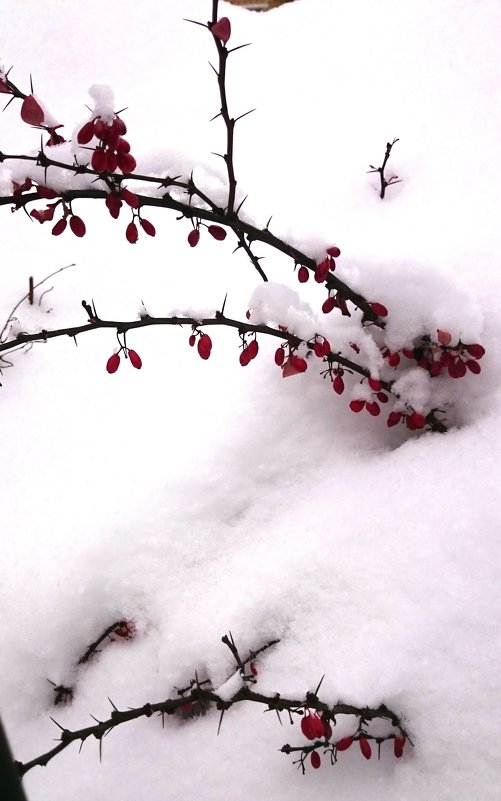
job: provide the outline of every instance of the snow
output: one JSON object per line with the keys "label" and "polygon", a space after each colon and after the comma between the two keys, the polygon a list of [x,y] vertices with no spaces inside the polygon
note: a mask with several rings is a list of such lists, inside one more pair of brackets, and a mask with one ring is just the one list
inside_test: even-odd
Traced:
{"label": "snow", "polygon": [[[253,246],[270,280],[266,287],[231,236],[217,243],[204,229],[196,249],[185,242],[192,224],[166,209],[146,210],[158,233],[131,246],[125,239],[126,212],[114,221],[99,202],[74,201],[74,209],[86,222],[87,236],[50,236],[50,223],[39,225],[2,207],[3,278],[0,319],[4,321],[29,284],[68,264],[77,264],[49,281],[39,306],[18,308],[14,325],[23,331],[86,323],[81,301],[94,302],[101,318],[131,320],[145,307],[149,314],[211,315],[225,301],[229,317],[285,324],[301,336],[323,335],[349,358],[355,341],[372,375],[389,375],[377,345],[396,350],[437,329],[486,348],[481,375],[431,380],[407,361],[397,387],[417,409],[446,408],[452,429],[445,435],[412,432],[347,408],[350,397],[370,397],[367,385],[346,374],[347,391],[339,398],[319,375],[321,363],[312,356],[307,372],[284,380],[272,357],[279,341],[259,336],[260,355],[245,369],[238,364],[238,332],[212,327],[212,357],[203,362],[188,344],[190,327],[151,327],[128,332],[127,342],[144,360],[140,372],[123,359],[116,375],[104,368],[118,341],[110,330],[54,340],[12,355],[13,366],[2,370],[3,456],[0,465],[2,520],[0,711],[16,758],[25,762],[53,747],[59,724],[77,729],[110,715],[109,697],[120,710],[172,697],[198,673],[231,697],[240,684],[233,657],[220,638],[231,631],[242,655],[281,638],[257,658],[257,692],[302,698],[325,675],[319,695],[330,703],[385,704],[402,717],[415,746],[394,760],[390,742],[368,763],[355,747],[303,777],[280,747],[305,744],[298,725],[247,702],[227,710],[217,737],[218,711],[192,719],[151,717],[120,725],[104,740],[102,762],[94,739],[70,747],[23,779],[29,801],[75,799],[163,799],[325,799],[380,801],[493,801],[499,797],[500,540],[499,535],[501,246],[499,212],[501,110],[494,100],[501,76],[501,9],[497,0],[295,1],[264,15],[221,4],[233,27],[230,44],[253,43],[228,59],[228,99],[233,115],[257,108],[236,126],[235,164],[245,219],[270,230],[319,260],[333,243],[341,248],[335,275],[389,310],[386,333],[360,328],[360,315],[321,314],[326,291],[313,281],[299,285],[290,260],[260,242]],[[217,88],[209,62],[216,58],[209,33],[182,20],[209,18],[210,0],[54,4],[49,15],[36,0],[3,0],[2,19],[9,34],[0,57],[25,92],[32,73],[36,95],[65,125],[59,133],[74,137],[85,118],[89,86],[111,87],[141,173],[190,176],[219,203],[225,200],[224,139]],[[17,100],[2,114],[1,151],[37,153],[41,132],[22,124]],[[134,619],[138,631],[132,640],[110,642],[86,665],[76,666],[84,650],[113,620]],[[387,173],[402,178],[380,201],[378,176],[367,172],[396,136]],[[10,182],[43,172],[20,161],[0,164],[0,194],[9,193]],[[76,687],[73,704],[55,707],[49,679]],[[67,171],[57,187],[86,186],[86,177]],[[354,733],[355,721],[340,718],[335,737]],[[57,147],[58,157],[72,162],[75,142]]]}

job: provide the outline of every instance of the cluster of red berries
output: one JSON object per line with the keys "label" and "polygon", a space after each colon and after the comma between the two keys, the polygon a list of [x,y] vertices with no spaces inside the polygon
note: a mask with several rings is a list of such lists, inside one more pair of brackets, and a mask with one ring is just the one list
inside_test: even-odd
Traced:
{"label": "cluster of red berries", "polygon": [[[304,736],[311,741],[322,739],[329,741],[332,736],[332,728],[328,719],[319,716],[318,713],[312,713],[308,710],[301,720],[301,729]],[[358,737],[350,736],[342,738],[334,744],[335,753],[345,751],[357,740],[362,754],[368,761],[372,755],[372,749],[368,738],[362,732]],[[402,757],[406,738],[400,734],[394,737],[394,755],[398,758]],[[321,757],[317,750],[310,751],[310,761],[313,768],[318,769],[321,764]]]}
{"label": "cluster of red berries", "polygon": [[451,347],[452,335],[448,332],[437,329],[437,342],[433,342],[428,338],[424,338],[415,348],[404,348],[401,353],[408,358],[415,360],[418,366],[428,371],[432,377],[437,377],[445,370],[451,378],[463,378],[469,371],[474,374],[478,374],[482,371],[478,361],[485,355],[485,349],[479,344],[464,344],[460,341],[455,345]]}
{"label": "cluster of red berries", "polygon": [[243,347],[240,353],[239,360],[241,366],[246,366],[258,355],[259,347],[256,337],[249,342],[250,343],[243,342]]}
{"label": "cluster of red berries", "polygon": [[125,174],[131,174],[136,167],[136,161],[130,152],[130,143],[122,137],[127,131],[126,123],[116,114],[114,118],[109,124],[99,117],[85,123],[77,134],[77,142],[81,145],[87,145],[94,137],[98,140],[91,158],[91,166],[97,173],[113,173],[118,169]]}
{"label": "cluster of red berries", "polygon": [[135,636],[136,632],[136,624],[135,620],[131,619],[123,619],[119,624],[113,631],[110,636],[115,635],[123,639],[131,639]]}
{"label": "cluster of red berries", "polygon": [[[187,240],[191,247],[196,247],[200,240],[200,230],[201,222],[197,221],[196,225],[188,235]],[[219,241],[223,241],[226,237],[227,234],[225,229],[217,225],[209,225],[207,227],[210,234],[213,238]]]}
{"label": "cluster of red berries", "polygon": [[[190,335],[189,340],[189,344],[192,348],[197,343],[197,350],[200,357],[204,360],[208,360],[211,354],[212,346],[212,341],[209,335],[206,334],[199,331],[196,331]],[[198,344],[197,342],[198,337]]]}
{"label": "cluster of red berries", "polygon": [[[315,267],[314,274],[315,281],[319,283],[324,283],[330,270],[334,270],[336,265],[335,258],[338,258],[341,254],[340,250],[337,246],[333,246],[326,249],[327,257]],[[299,283],[305,283],[309,280],[310,274],[308,268],[300,264],[297,275]]]}
{"label": "cluster of red berries", "polygon": [[[42,224],[47,221],[52,221],[57,207],[61,204],[63,215],[55,224],[52,229],[52,233],[55,237],[61,235],[66,229],[69,221],[69,226],[74,235],[80,238],[84,236],[86,232],[86,227],[84,221],[77,215],[72,212],[71,205],[67,204],[64,200],[60,199],[52,204],[48,204],[46,208],[42,210],[32,210],[29,215]],[[36,190],[40,196],[48,199],[57,197],[57,193],[48,187],[39,185]]]}
{"label": "cluster of red berries", "polygon": [[283,377],[288,377],[296,374],[306,372],[308,365],[306,359],[289,350],[289,354],[287,358],[284,347],[282,346],[275,351],[275,364],[281,367]]}
{"label": "cluster of red berries", "polygon": [[106,366],[107,372],[111,374],[116,372],[120,365],[120,352],[123,351],[126,359],[128,358],[132,366],[137,369],[141,369],[142,365],[142,360],[136,351],[125,347],[121,347],[120,351],[111,355],[108,360]]}

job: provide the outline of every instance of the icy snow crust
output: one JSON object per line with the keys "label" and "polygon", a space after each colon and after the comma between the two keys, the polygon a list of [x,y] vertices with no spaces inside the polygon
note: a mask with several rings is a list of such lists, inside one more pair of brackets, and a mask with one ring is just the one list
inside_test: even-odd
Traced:
{"label": "icy snow crust", "polygon": [[[140,329],[127,337],[144,361],[140,373],[124,363],[113,377],[103,368],[117,341],[107,330],[51,343],[14,356],[14,367],[4,371],[0,396],[3,412],[0,709],[16,758],[25,762],[50,748],[59,732],[48,716],[77,729],[110,715],[109,697],[121,709],[164,699],[199,671],[231,695],[239,682],[225,684],[233,659],[219,638],[230,629],[243,652],[278,636],[282,641],[258,660],[258,690],[303,696],[325,674],[321,697],[362,705],[385,703],[402,716],[416,746],[396,761],[387,743],[380,759],[366,763],[355,748],[339,756],[338,765],[300,775],[278,748],[305,742],[298,727],[245,703],[227,712],[217,738],[217,712],[193,721],[144,719],[120,726],[104,740],[101,764],[95,740],[70,748],[24,779],[29,799],[131,801],[146,791],[151,801],[341,798],[345,801],[488,801],[500,798],[500,593],[499,482],[501,406],[499,387],[500,261],[499,213],[501,106],[493,102],[501,77],[499,2],[434,0],[336,2],[300,0],[263,15],[223,5],[232,22],[232,44],[253,43],[229,59],[228,91],[234,116],[257,107],[237,128],[236,169],[248,219],[272,229],[318,259],[333,242],[341,248],[338,275],[389,308],[388,333],[397,349],[411,336],[439,328],[487,347],[481,374],[454,383],[452,398],[461,429],[413,438],[365,415],[354,416],[313,369],[284,381],[272,358],[277,343],[260,339],[260,356],[245,369],[239,367],[237,333],[214,329],[212,358],[204,363],[188,345],[188,329]],[[10,35],[1,55],[22,87],[33,72],[36,92],[70,134],[87,118],[88,86],[110,86],[129,129],[128,136],[140,171],[190,175],[224,201],[224,169],[211,153],[224,151],[222,123],[208,121],[220,108],[209,60],[215,57],[210,35],[182,18],[208,19],[210,0],[68,4],[48,16],[36,0],[4,0],[1,16]],[[204,230],[197,249],[186,246],[190,224],[167,211],[147,210],[159,233],[131,247],[124,239],[125,214],[114,222],[98,203],[79,201],[74,209],[87,222],[87,237],[50,237],[50,229],[3,208],[3,319],[27,288],[27,283],[73,261],[78,265],[55,278],[40,307],[17,312],[22,330],[84,322],[81,299],[94,300],[102,318],[134,319],[143,303],[152,315],[220,308],[227,291],[227,314],[243,317],[247,308],[282,303],[306,336],[319,317],[323,295],[316,285],[299,286],[287,259],[257,247],[272,286],[258,288],[258,276],[230,239],[216,243]],[[111,621],[126,616],[137,621],[137,638],[108,645],[88,666],[73,667],[84,650]],[[1,148],[6,152],[36,151],[40,134],[20,122],[15,101],[2,117]],[[402,179],[380,201],[376,176],[365,173],[397,135],[389,167]],[[344,348],[357,325],[330,314],[324,323],[337,347]],[[55,710],[49,680],[76,685],[74,703]],[[411,370],[400,379],[418,398],[428,393],[427,378]],[[20,164],[3,163],[0,192],[8,191]],[[338,735],[352,734],[353,722],[344,721]]]}

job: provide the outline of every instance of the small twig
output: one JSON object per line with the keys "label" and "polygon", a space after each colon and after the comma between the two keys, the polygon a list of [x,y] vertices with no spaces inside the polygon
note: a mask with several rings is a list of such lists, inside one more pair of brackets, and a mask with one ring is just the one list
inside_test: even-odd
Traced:
{"label": "small twig", "polygon": [[372,173],[379,173],[381,185],[380,192],[380,198],[384,200],[386,189],[387,187],[396,183],[401,182],[401,179],[398,179],[398,176],[393,176],[388,179],[385,176],[384,172],[393,147],[399,140],[397,137],[391,143],[387,142],[385,154],[382,165],[377,168],[370,164],[371,169],[367,172]]}

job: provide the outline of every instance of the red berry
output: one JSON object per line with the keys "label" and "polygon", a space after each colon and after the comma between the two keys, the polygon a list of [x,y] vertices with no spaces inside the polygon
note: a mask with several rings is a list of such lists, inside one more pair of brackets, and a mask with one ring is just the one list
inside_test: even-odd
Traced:
{"label": "red berry", "polygon": [[383,392],[378,392],[377,395],[378,400],[382,403],[387,403],[389,399],[387,395]]}
{"label": "red berry", "polygon": [[315,280],[319,283],[323,283],[326,279],[329,272],[330,266],[330,260],[326,259],[317,265],[314,274]]}
{"label": "red berry", "polygon": [[210,29],[214,36],[225,44],[227,43],[231,35],[231,25],[230,20],[226,17],[222,17],[215,23],[214,23]]}
{"label": "red berry", "polygon": [[37,185],[37,192],[39,196],[45,199],[52,199],[58,196],[54,189],[41,185]]}
{"label": "red berry", "polygon": [[304,266],[300,266],[298,272],[297,277],[298,275],[298,281],[301,283],[306,283],[309,279],[309,270]]}
{"label": "red berry", "polygon": [[333,388],[335,392],[339,395],[343,393],[345,388],[343,379],[340,375],[336,375],[333,381]]}
{"label": "red berry", "polygon": [[312,714],[308,713],[301,719],[301,728],[303,733],[308,739],[313,740],[324,736],[324,728],[323,721],[316,712]]}
{"label": "red berry", "polygon": [[312,732],[311,723],[311,717],[309,714],[302,717],[300,725],[302,733],[306,738],[312,740],[316,738]]}
{"label": "red berry", "polygon": [[366,759],[370,759],[372,754],[372,750],[369,742],[366,738],[362,737],[359,740],[360,749],[363,755]]}
{"label": "red berry", "polygon": [[79,237],[83,237],[86,232],[86,228],[84,223],[82,219],[78,216],[72,215],[70,219],[70,227],[75,236]]}
{"label": "red berry", "polygon": [[481,345],[477,344],[473,344],[469,345],[466,345],[465,348],[469,355],[476,359],[481,359],[485,353],[485,349]]}
{"label": "red berry", "polygon": [[324,730],[323,735],[328,741],[332,736],[332,728],[329,721],[325,719],[322,719]]}
{"label": "red berry", "polygon": [[142,361],[140,357],[137,353],[136,351],[129,349],[128,351],[128,355],[131,363],[133,367],[137,369],[141,369],[142,365]]}
{"label": "red berry", "polygon": [[413,359],[414,357],[414,350],[411,348],[403,348],[402,353],[407,357],[405,358]]}
{"label": "red berry", "polygon": [[128,141],[122,138],[119,138],[118,142],[116,147],[117,153],[123,153],[121,154],[129,153],[130,151],[130,145]]}
{"label": "red berry", "polygon": [[52,233],[54,236],[58,236],[63,233],[67,225],[67,221],[64,217],[56,223],[52,229]]}
{"label": "red berry", "polygon": [[400,412],[392,411],[389,415],[387,421],[387,425],[388,427],[392,427],[398,424],[400,421],[402,417],[402,413]]}
{"label": "red berry", "polygon": [[275,358],[275,363],[277,366],[281,366],[283,364],[285,356],[285,352],[283,348],[281,347],[280,347],[276,350],[274,360]]}
{"label": "red berry", "polygon": [[210,337],[206,334],[202,334],[198,342],[197,349],[200,356],[203,360],[207,360],[210,356],[212,347],[212,342]]}
{"label": "red berry", "polygon": [[10,88],[8,86],[1,78],[0,80],[0,93],[12,93]]}
{"label": "red berry", "polygon": [[257,676],[258,672],[256,664],[253,661],[249,663],[249,667],[250,671],[253,676]]}
{"label": "red berry", "polygon": [[106,172],[115,172],[117,165],[117,155],[113,151],[107,150],[107,157]]}
{"label": "red berry", "polygon": [[241,352],[239,357],[240,365],[242,366],[246,366],[250,363],[251,359],[251,356],[248,348],[244,348]]}
{"label": "red berry", "polygon": [[338,751],[344,751],[346,750],[352,745],[353,741],[353,737],[349,736],[341,739],[336,743],[336,747]]}
{"label": "red berry", "polygon": [[211,225],[207,228],[212,237],[220,242],[226,238],[227,233],[225,229],[219,226],[215,225]]}
{"label": "red berry", "polygon": [[372,402],[367,402],[366,405],[366,410],[373,416],[378,416],[380,413],[380,408],[376,401]]}
{"label": "red berry", "polygon": [[317,751],[312,751],[310,757],[311,764],[313,768],[317,769],[320,767],[321,763],[321,758]]}
{"label": "red berry", "polygon": [[253,339],[249,344],[247,348],[247,349],[249,353],[250,359],[254,359],[258,355],[259,347],[258,343],[256,339]]}
{"label": "red berry", "polygon": [[337,305],[336,298],[333,296],[329,296],[324,302],[322,306],[322,309],[323,313],[328,313],[332,311],[336,306]]}
{"label": "red berry", "polygon": [[196,341],[196,337],[195,334],[191,334],[189,338],[189,345],[193,347],[194,346]]}
{"label": "red berry", "polygon": [[189,233],[188,238],[188,242],[191,247],[195,247],[198,243],[200,238],[200,233],[199,229],[194,229]]}
{"label": "red berry", "polygon": [[307,369],[307,363],[305,359],[301,357],[297,356],[293,356],[291,362],[292,360],[292,365],[297,372],[305,372]]}
{"label": "red berry", "polygon": [[381,382],[377,379],[375,379],[369,376],[368,383],[370,387],[373,391],[377,392],[381,390]]}
{"label": "red berry", "polygon": [[442,364],[441,361],[435,362],[437,361],[434,361],[429,369],[430,375],[433,377],[437,377],[440,373],[442,368]]}
{"label": "red berry", "polygon": [[341,253],[340,249],[336,246],[332,246],[332,247],[327,248],[326,253],[330,256],[334,258],[338,258],[341,254]]}
{"label": "red berry", "polygon": [[108,360],[106,366],[106,370],[111,374],[117,371],[120,364],[120,357],[118,353],[114,353]]}
{"label": "red berry", "polygon": [[353,412],[358,413],[365,407],[367,401],[359,399],[355,399],[350,402],[349,407]]}
{"label": "red berry", "polygon": [[111,192],[106,198],[105,202],[111,216],[116,219],[119,215],[122,204],[122,200],[116,195]]}
{"label": "red berry", "polygon": [[448,346],[450,343],[452,339],[452,337],[450,333],[439,329],[437,329],[437,342],[444,346]]}
{"label": "red berry", "polygon": [[139,199],[137,195],[124,187],[119,191],[119,197],[132,208],[139,208]]}
{"label": "red berry", "polygon": [[92,169],[100,173],[105,172],[107,167],[107,155],[103,149],[98,148],[92,153],[91,164]]}
{"label": "red berry", "polygon": [[104,140],[108,138],[109,133],[109,129],[105,122],[101,119],[97,119],[94,123],[94,132],[97,138]]}
{"label": "red berry", "polygon": [[325,339],[323,345],[323,347],[324,355],[328,355],[330,353],[331,349],[331,347],[329,341]]}
{"label": "red berry", "polygon": [[391,353],[388,358],[388,362],[389,366],[393,367],[397,367],[399,365],[401,358],[400,360],[400,355],[397,353]]}
{"label": "red berry", "polygon": [[153,237],[155,236],[156,232],[155,228],[151,222],[145,219],[140,219],[140,222],[141,226],[147,235]]}
{"label": "red berry", "polygon": [[402,756],[405,743],[405,738],[403,737],[395,737],[394,742],[394,753],[395,757],[399,758]]}
{"label": "red berry", "polygon": [[127,227],[126,232],[126,237],[129,242],[133,244],[137,242],[138,238],[138,230],[136,225],[134,222],[130,222]]}
{"label": "red berry", "polygon": [[481,371],[481,367],[476,360],[470,359],[466,361],[466,366],[471,372],[475,374],[479,374]]}
{"label": "red berry", "polygon": [[39,104],[32,95],[28,95],[23,101],[21,108],[21,118],[26,123],[35,126],[41,126],[44,121],[44,112]]}
{"label": "red berry", "polygon": [[388,315],[388,311],[386,307],[382,304],[377,302],[371,302],[370,305],[375,314],[379,316],[380,317],[384,317]]}
{"label": "red berry", "polygon": [[117,153],[117,164],[120,170],[125,174],[130,174],[135,170],[136,166],[136,161],[133,156],[129,153]]}
{"label": "red berry", "polygon": [[424,415],[418,412],[414,412],[408,416],[407,415],[406,422],[407,426],[412,430],[420,429],[424,427],[426,423],[426,420]]}
{"label": "red berry", "polygon": [[449,375],[453,378],[462,378],[466,374],[467,370],[465,365],[461,358],[457,357],[456,359],[452,359],[449,361],[448,368]]}
{"label": "red berry", "polygon": [[113,123],[113,129],[117,134],[121,136],[125,134],[127,132],[127,128],[125,123],[121,118],[117,116],[114,120]]}

